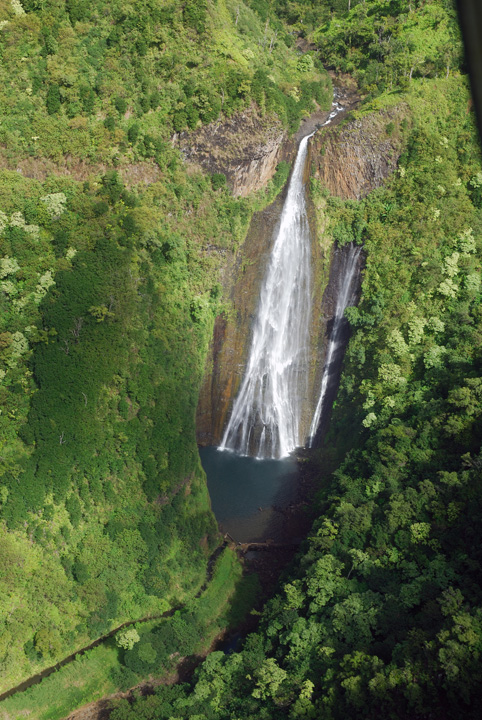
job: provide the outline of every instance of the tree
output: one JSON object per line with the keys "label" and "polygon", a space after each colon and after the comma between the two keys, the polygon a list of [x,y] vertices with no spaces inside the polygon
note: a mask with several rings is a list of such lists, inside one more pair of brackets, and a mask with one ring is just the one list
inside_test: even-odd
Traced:
{"label": "tree", "polygon": [[46,101],[47,111],[49,115],[56,114],[60,109],[61,105],[60,90],[58,84],[51,84],[48,89]]}
{"label": "tree", "polygon": [[135,628],[129,628],[119,632],[116,637],[116,644],[121,648],[127,650],[132,650],[135,644],[140,641],[140,636]]}

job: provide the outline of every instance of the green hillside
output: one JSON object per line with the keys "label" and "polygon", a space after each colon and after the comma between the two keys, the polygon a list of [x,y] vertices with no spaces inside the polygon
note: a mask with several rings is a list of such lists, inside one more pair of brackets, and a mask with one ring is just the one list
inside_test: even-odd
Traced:
{"label": "green hillside", "polygon": [[191,598],[204,582],[207,557],[219,541],[196,448],[194,416],[213,319],[222,306],[218,273],[223,253],[234,251],[244,236],[252,213],[274,197],[287,175],[284,166],[263,193],[245,200],[232,198],[222,176],[211,177],[187,169],[170,139],[173,133],[227,117],[244,108],[267,119],[277,117],[292,130],[317,101],[330,104],[329,82],[313,61],[302,63],[292,47],[293,40],[279,20],[268,21],[242,2],[171,3],[157,0],[147,3],[0,0],[0,274],[1,285],[0,374],[1,509],[0,640],[1,690],[6,690],[126,621],[156,615]]}
{"label": "green hillside", "polygon": [[[356,75],[367,96],[354,120],[397,106],[405,107],[403,119],[388,123],[385,133],[399,136],[405,149],[389,182],[359,202],[335,199],[313,178],[312,190],[325,212],[337,242],[363,242],[366,258],[360,304],[347,312],[353,330],[330,431],[323,449],[313,454],[310,467],[320,476],[319,516],[299,557],[285,578],[277,595],[266,605],[258,633],[248,636],[242,651],[229,656],[213,652],[191,682],[175,689],[161,688],[154,699],[136,701],[132,707],[119,700],[111,720],[194,718],[198,719],[361,718],[478,718],[480,714],[482,629],[480,527],[481,500],[482,366],[480,152],[465,78],[456,63],[457,45],[448,60],[441,39],[458,37],[451,3],[382,2],[353,3],[349,14],[341,3],[283,4],[283,14],[300,28],[312,10],[323,24],[312,32],[326,61]],[[386,57],[401,58],[408,53],[422,53],[415,67],[410,59],[397,73],[374,80],[370,64]],[[350,26],[361,33],[344,46]]]}
{"label": "green hillside", "polygon": [[222,264],[240,247],[253,213],[270,203],[285,182],[288,168],[283,162],[265,190],[246,198],[233,197],[222,174],[210,176],[185,165],[172,136],[245,112],[283,125],[290,134],[315,107],[329,108],[331,85],[323,66],[356,78],[363,102],[342,127],[402,108],[381,132],[398,140],[403,152],[386,184],[359,201],[333,198],[314,176],[308,186],[335,244],[363,243],[365,256],[360,304],[346,312],[353,329],[329,433],[306,463],[318,479],[317,519],[297,558],[262,613],[259,627],[235,654],[210,653],[188,682],[159,686],[153,695],[113,701],[110,720],[251,720],[367,718],[473,720],[480,718],[482,630],[481,550],[482,406],[482,166],[453,0],[206,0],[129,2],[112,0],[0,0],[0,450],[0,635],[1,693],[120,625],[184,606],[165,622],[135,626],[140,632],[105,644],[31,690],[0,703],[2,718],[60,718],[82,703],[172,671],[178,654],[200,654],[223,627],[235,624],[253,601],[254,585],[239,583],[240,568],[231,552],[222,553],[205,590],[207,559],[220,542],[195,444],[195,409],[215,316],[230,309],[220,285]]}

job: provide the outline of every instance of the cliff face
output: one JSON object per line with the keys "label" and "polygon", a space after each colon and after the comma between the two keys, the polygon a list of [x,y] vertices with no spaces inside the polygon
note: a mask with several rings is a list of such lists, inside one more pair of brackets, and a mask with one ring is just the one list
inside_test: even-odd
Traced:
{"label": "cliff face", "polygon": [[[277,116],[260,116],[253,104],[251,107],[221,122],[212,123],[191,132],[186,131],[173,136],[172,141],[179,148],[187,163],[201,168],[208,173],[223,173],[234,196],[246,196],[264,187],[273,176],[280,160],[292,161],[295,157],[299,141],[324,123],[329,115],[329,111],[319,110],[303,120],[298,131],[291,139]],[[358,99],[351,86],[345,84],[338,90],[341,103],[347,110],[351,109]]]}
{"label": "cliff face", "polygon": [[[374,112],[360,118],[352,117],[321,130],[313,137],[311,149],[311,172],[331,194],[344,199],[359,200],[384,182],[395,169],[404,145],[403,134],[403,123],[408,114],[406,106],[401,105],[382,112]],[[312,372],[315,378],[315,392],[319,393],[340,283],[348,247],[334,248],[330,230],[330,219],[325,210],[327,201],[323,195],[317,194],[312,198],[310,222],[315,241],[325,259],[321,266],[314,270],[317,280],[324,288],[317,321],[312,327]],[[325,396],[325,407],[331,407],[337,392],[345,348],[349,339],[349,328],[345,327],[336,356],[332,358],[333,369]],[[324,413],[317,435],[318,442],[328,427],[330,413]],[[363,255],[359,260],[360,272],[363,267]]]}
{"label": "cliff face", "polygon": [[[197,439],[201,445],[218,444],[243,375],[251,340],[252,327],[259,300],[260,289],[286,193],[286,188],[271,206],[254,216],[245,241],[236,257],[227,259],[223,283],[226,297],[230,298],[232,311],[217,318],[197,413]],[[358,199],[382,183],[395,167],[402,148],[400,125],[406,113],[405,107],[401,107],[359,118],[344,120],[346,112],[337,118],[334,125],[320,130],[311,141],[305,176],[307,183],[311,174],[319,178],[332,194],[345,198]],[[312,239],[313,277],[309,389],[302,420],[303,429],[308,432],[319,390],[324,358],[336,301],[338,270],[343,253],[334,250],[329,228],[329,220],[324,211],[325,199],[308,196],[308,212]],[[230,136],[225,123],[222,127],[202,129],[205,145],[194,144],[189,157],[199,157],[212,172],[223,171],[241,195],[269,179],[267,154],[263,157],[258,144],[250,157],[247,149],[252,138],[245,139],[236,152],[236,136]],[[326,119],[328,113],[310,117],[295,138],[279,145],[276,158],[293,160],[299,139],[312,131]],[[345,89],[340,92],[342,104],[350,110],[357,99]],[[217,148],[212,158],[207,155],[209,146]],[[263,174],[259,179],[253,176],[259,171]],[[262,146],[267,149],[270,140]]]}
{"label": "cliff face", "polygon": [[[231,409],[244,373],[251,341],[253,325],[258,306],[261,287],[278,227],[287,187],[265,211],[255,213],[245,241],[238,255],[226,270],[225,283],[231,302],[232,312],[216,319],[209,359],[197,410],[197,438],[200,445],[219,444]],[[308,385],[308,393],[305,399],[301,421],[302,432],[307,438],[316,399],[319,378],[317,372],[317,362],[324,333],[319,331],[324,325],[323,292],[328,279],[331,255],[331,248],[318,241],[316,233],[312,233],[312,308],[310,333],[311,337]],[[308,212],[311,227],[315,226],[314,208],[308,200]]]}
{"label": "cliff face", "polygon": [[235,196],[245,196],[265,186],[274,174],[277,165],[286,153],[287,133],[278,119],[271,117],[259,117],[254,106],[230,118],[205,126],[193,132],[184,132],[173,137],[173,141],[180,149],[187,163],[201,166],[208,173],[222,173],[226,175],[229,186]]}
{"label": "cliff face", "polygon": [[212,342],[204,381],[199,400],[197,415],[197,434],[198,442],[203,445],[218,444],[221,439],[227,416],[243,376],[251,338],[251,330],[258,304],[260,289],[271,250],[274,232],[278,223],[285,196],[284,191],[268,208],[254,215],[246,239],[236,257],[231,260],[225,271],[224,283],[226,296],[230,298],[232,311],[216,318]]}
{"label": "cliff face", "polygon": [[392,108],[349,120],[339,126],[328,127],[315,136],[313,142],[313,171],[330,193],[343,199],[360,199],[382,183],[395,168],[403,147],[403,136],[401,125],[408,113],[406,106],[402,104]]}
{"label": "cliff face", "polygon": [[[245,240],[235,257],[226,257],[223,281],[224,293],[231,303],[232,312],[218,316],[216,320],[197,412],[197,440],[202,445],[218,444],[221,439],[227,417],[243,376],[251,339],[252,326],[259,300],[260,290],[286,194],[286,188],[271,205],[254,215]],[[177,139],[188,162],[196,162],[210,172],[224,172],[235,195],[245,195],[265,185],[275,172],[276,166],[281,160],[293,161],[301,138],[327,119],[329,112],[320,111],[304,121],[297,135],[290,140],[278,124],[270,124],[248,113],[243,113],[223,123],[211,125]],[[321,307],[321,294],[318,284],[314,294],[318,299],[317,307]],[[314,246],[313,253],[316,258],[323,257],[322,251]],[[305,425],[309,422],[307,412]]]}
{"label": "cliff face", "polygon": [[[232,311],[228,314],[219,316],[216,320],[204,381],[199,400],[197,415],[197,440],[201,445],[219,444],[226,422],[244,373],[251,341],[253,323],[258,306],[261,286],[267,267],[273,243],[275,239],[287,190],[287,186],[270,206],[254,215],[245,240],[236,257],[227,260],[223,282],[226,296],[230,299]],[[315,374],[319,329],[322,322],[322,298],[329,271],[330,259],[330,244],[319,242],[316,233],[312,232],[312,253],[313,271],[312,294],[311,334],[316,340],[311,342],[310,369],[308,385],[309,391],[305,403],[301,423],[304,433],[308,433],[312,411],[312,399],[315,395]],[[311,227],[315,227],[315,209],[308,197],[308,212]],[[308,182],[310,165],[308,160],[304,180]],[[298,146],[293,141],[291,153],[292,157]],[[282,152],[288,152],[286,144]]]}

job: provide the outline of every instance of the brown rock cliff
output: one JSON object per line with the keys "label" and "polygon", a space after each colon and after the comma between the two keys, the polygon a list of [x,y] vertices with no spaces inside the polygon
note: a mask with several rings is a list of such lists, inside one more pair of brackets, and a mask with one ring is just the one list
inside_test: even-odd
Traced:
{"label": "brown rock cliff", "polygon": [[408,108],[403,104],[392,108],[349,119],[340,125],[323,129],[314,137],[312,154],[314,175],[318,177],[331,194],[346,199],[361,199],[376,187],[380,186],[395,168],[403,147],[403,133],[401,125],[408,114]]}
{"label": "brown rock cliff", "polygon": [[251,107],[232,117],[210,124],[192,132],[184,132],[173,137],[174,144],[178,146],[187,162],[200,166],[209,173],[225,173],[230,188],[235,196],[245,196],[265,186],[274,174],[278,163],[284,158],[287,133],[278,118],[272,116],[260,117],[255,107]]}

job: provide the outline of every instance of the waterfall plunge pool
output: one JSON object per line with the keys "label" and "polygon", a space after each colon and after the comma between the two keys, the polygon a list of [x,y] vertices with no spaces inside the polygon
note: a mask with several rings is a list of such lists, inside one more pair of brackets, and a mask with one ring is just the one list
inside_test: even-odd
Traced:
{"label": "waterfall plunge pool", "polygon": [[[295,457],[285,455],[300,447],[304,433],[300,427],[301,403],[307,389],[306,378],[300,370],[306,366],[309,331],[311,284],[311,243],[305,196],[304,173],[309,139],[316,130],[300,141],[266,275],[262,285],[247,367],[221,441],[222,453],[215,447],[204,447],[199,450],[206,477],[213,510],[221,530],[240,542],[249,542],[284,539],[286,509],[299,500],[300,473]],[[331,369],[331,358],[340,343],[336,321],[318,403],[310,432],[310,447],[317,433]],[[352,301],[352,278],[360,251],[357,247],[350,279],[341,290],[344,299],[338,298],[335,317],[342,326],[344,308]],[[324,125],[328,125],[344,108],[338,103],[335,95],[332,110]],[[253,417],[263,430],[254,434]],[[246,454],[260,456],[261,460]]]}
{"label": "waterfall plunge pool", "polygon": [[215,447],[200,447],[199,452],[202,464],[207,476],[207,482],[213,511],[222,532],[229,533],[237,542],[254,542],[272,539],[276,542],[283,540],[283,510],[296,500],[298,492],[298,472],[297,462],[294,457],[288,457],[281,460],[261,460],[236,454],[231,452],[221,452]]}

